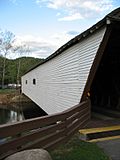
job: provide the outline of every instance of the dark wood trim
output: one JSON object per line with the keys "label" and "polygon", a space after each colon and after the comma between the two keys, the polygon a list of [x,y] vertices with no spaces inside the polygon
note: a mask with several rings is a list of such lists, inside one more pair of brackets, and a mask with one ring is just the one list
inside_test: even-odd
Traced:
{"label": "dark wood trim", "polygon": [[85,87],[82,97],[80,101],[80,102],[84,101],[87,97],[89,95],[87,95],[90,90],[91,85],[95,75],[98,68],[103,55],[107,44],[112,30],[112,25],[109,26],[108,25],[105,33],[105,34],[98,50],[95,58],[90,71],[87,81]]}

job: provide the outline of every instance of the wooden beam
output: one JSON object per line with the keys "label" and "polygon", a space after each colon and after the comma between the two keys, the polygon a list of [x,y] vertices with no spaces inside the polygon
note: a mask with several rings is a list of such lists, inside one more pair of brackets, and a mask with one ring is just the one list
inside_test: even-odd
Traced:
{"label": "wooden beam", "polygon": [[108,26],[104,36],[103,39],[103,41],[101,43],[97,53],[94,61],[89,74],[85,87],[82,97],[80,101],[81,102],[85,100],[88,96],[89,95],[87,95],[90,90],[91,85],[95,75],[98,68],[103,55],[107,44],[112,30],[112,26],[110,26],[112,25]]}

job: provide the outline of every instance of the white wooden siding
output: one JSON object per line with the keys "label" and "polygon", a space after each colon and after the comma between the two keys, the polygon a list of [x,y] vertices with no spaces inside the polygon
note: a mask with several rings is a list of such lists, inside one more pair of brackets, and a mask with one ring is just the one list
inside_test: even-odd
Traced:
{"label": "white wooden siding", "polygon": [[[69,48],[59,55],[45,63],[39,66],[22,77],[22,92],[28,96],[30,98],[37,104],[45,111],[49,114],[51,114],[63,111],[79,103],[84,90],[85,85],[93,62],[98,49],[100,44],[102,40],[106,29],[104,28],[97,32],[75,45]],[[33,85],[33,81],[34,77],[36,80],[36,85]],[[27,79],[28,83],[26,85],[25,83]]]}

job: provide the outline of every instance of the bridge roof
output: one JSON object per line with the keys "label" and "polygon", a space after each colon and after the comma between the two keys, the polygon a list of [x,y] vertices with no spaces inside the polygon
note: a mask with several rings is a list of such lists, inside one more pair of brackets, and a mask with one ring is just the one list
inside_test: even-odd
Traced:
{"label": "bridge roof", "polygon": [[85,31],[75,37],[62,46],[56,51],[48,57],[43,61],[32,68],[25,73],[26,74],[31,71],[38,67],[39,66],[43,64],[52,59],[60,54],[64,51],[71,47],[72,46],[78,43],[87,37],[91,35],[102,27],[105,26],[106,26],[112,23],[113,22],[120,22],[120,7],[107,14],[107,15],[101,20]]}

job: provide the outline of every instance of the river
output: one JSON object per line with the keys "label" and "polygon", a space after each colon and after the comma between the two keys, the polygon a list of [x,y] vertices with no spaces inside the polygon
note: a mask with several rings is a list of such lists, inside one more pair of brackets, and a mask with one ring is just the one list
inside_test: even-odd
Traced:
{"label": "river", "polygon": [[24,120],[25,119],[27,119],[43,116],[47,114],[38,106],[34,103],[32,102],[28,102],[26,103],[18,103],[10,104],[6,105],[0,104],[0,125],[4,124],[11,123]]}

